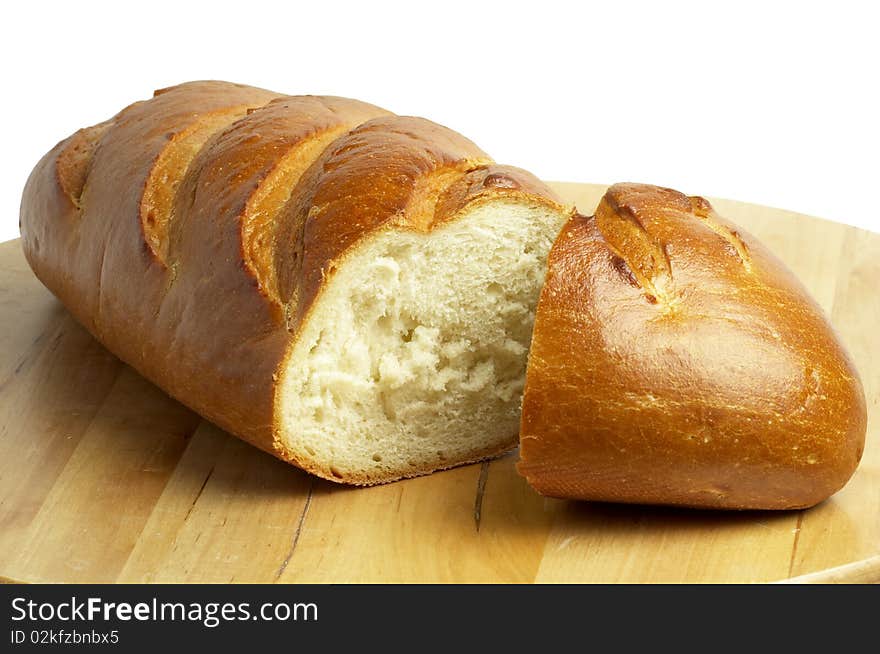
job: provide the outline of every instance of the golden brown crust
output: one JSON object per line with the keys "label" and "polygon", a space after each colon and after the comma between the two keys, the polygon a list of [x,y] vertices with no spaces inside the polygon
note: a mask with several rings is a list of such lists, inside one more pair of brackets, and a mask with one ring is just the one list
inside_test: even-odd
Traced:
{"label": "golden brown crust", "polygon": [[[21,219],[24,250],[34,271],[84,325],[113,352],[178,399],[227,430],[272,453],[327,478],[340,479],[283,449],[277,439],[276,381],[299,333],[297,327],[333,270],[358,243],[383,229],[429,229],[453,218],[467,203],[508,194],[555,205],[553,193],[525,171],[497,166],[469,140],[427,120],[395,116],[378,107],[342,98],[280,95],[260,89],[221,82],[193,82],[157,91],[153,99],[131,105],[106,123],[79,132],[47,154],[32,173],[23,196]],[[359,484],[391,480],[354,476],[341,481]],[[493,451],[474,455],[480,458],[501,453]]]}
{"label": "golden brown crust", "polygon": [[813,506],[841,488],[853,473],[862,453],[866,424],[865,400],[858,374],[821,310],[785,266],[752,237],[716,214],[706,200],[647,185],[621,184],[610,188],[593,217],[580,216],[567,223],[551,251],[547,279],[539,302],[524,396],[519,470],[539,492],[556,497],[721,508],[789,509]]}
{"label": "golden brown crust", "polygon": [[278,441],[272,453],[282,459],[293,464],[309,473],[329,480],[357,486],[368,486],[387,483],[426,475],[432,473],[496,458],[509,452],[515,448],[518,440],[518,433],[513,433],[505,443],[499,446],[489,447],[475,453],[465,460],[451,461],[446,465],[437,465],[433,464],[409,467],[406,471],[394,476],[382,476],[368,472],[362,473],[347,472],[343,474],[331,466],[324,465],[302,458]]}
{"label": "golden brown crust", "polygon": [[191,406],[229,431],[269,451],[275,452],[274,394],[278,369],[293,338],[286,328],[286,309],[278,300],[273,264],[275,252],[287,246],[275,240],[274,226],[291,190],[298,185],[299,176],[321,152],[315,148],[371,117],[388,113],[369,104],[336,98],[283,97],[249,113],[210,143],[193,163],[178,194],[169,253],[173,274],[155,322],[160,334],[193,334],[189,339],[176,337],[156,342],[151,359],[165,361],[165,370],[160,372],[162,385],[177,397],[188,398]]}
{"label": "golden brown crust", "polygon": [[561,211],[561,202],[549,188],[528,172],[509,166],[498,166],[472,142],[451,130],[421,118],[387,116],[364,123],[336,141],[312,167],[278,220],[285,242],[294,242],[296,247],[279,247],[279,255],[297,257],[278,262],[282,300],[293,308],[290,316],[291,326],[300,324],[324,283],[353,245],[367,234],[386,229],[402,229],[427,232],[456,217],[463,208],[475,202],[512,195],[551,205]]}
{"label": "golden brown crust", "polygon": [[451,130],[421,118],[387,116],[365,122],[334,142],[314,165],[279,221],[290,226],[284,232],[303,247],[296,260],[278,264],[291,268],[282,275],[291,285],[282,287],[283,299],[292,304],[291,325],[299,324],[328,276],[339,263],[341,256],[367,234],[389,227],[428,231],[443,218],[435,221],[432,210],[440,191],[469,170],[491,163],[491,159],[469,140]]}
{"label": "golden brown crust", "polygon": [[78,130],[75,134],[70,137],[63,148],[58,154],[56,166],[58,183],[62,191],[75,206],[79,206],[85,182],[89,173],[94,150],[99,140],[111,125],[113,121],[108,121],[91,127]]}

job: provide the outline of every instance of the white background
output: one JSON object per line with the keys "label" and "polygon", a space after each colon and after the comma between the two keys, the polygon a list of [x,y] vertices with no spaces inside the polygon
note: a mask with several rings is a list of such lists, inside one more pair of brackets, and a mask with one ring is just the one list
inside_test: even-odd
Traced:
{"label": "white background", "polygon": [[425,116],[462,132],[502,162],[525,167],[545,179],[590,182],[639,181],[671,186],[688,193],[737,199],[786,208],[880,231],[877,191],[880,184],[880,22],[871,3],[747,2],[513,2],[509,0],[417,2],[281,2],[273,4],[249,1],[197,3],[152,1],[133,3],[6,3],[0,47],[3,65],[3,149],[0,194],[0,241],[17,237],[20,192],[31,168],[45,151],[77,128],[103,120],[134,100],[148,97],[153,89],[192,79],[227,79],[284,92],[345,95],[376,103],[399,113]]}

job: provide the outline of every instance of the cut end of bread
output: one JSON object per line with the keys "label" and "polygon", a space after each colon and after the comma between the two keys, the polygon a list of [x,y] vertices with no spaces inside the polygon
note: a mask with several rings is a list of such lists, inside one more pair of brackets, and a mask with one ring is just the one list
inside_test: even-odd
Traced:
{"label": "cut end of bread", "polygon": [[300,330],[277,385],[277,448],[289,459],[311,472],[335,481],[366,486],[419,475],[501,454],[517,444],[525,371],[537,300],[543,283],[548,252],[567,216],[544,205],[505,200],[471,206],[458,218],[426,234],[402,230],[387,230],[377,233],[348,255],[326,282]]}

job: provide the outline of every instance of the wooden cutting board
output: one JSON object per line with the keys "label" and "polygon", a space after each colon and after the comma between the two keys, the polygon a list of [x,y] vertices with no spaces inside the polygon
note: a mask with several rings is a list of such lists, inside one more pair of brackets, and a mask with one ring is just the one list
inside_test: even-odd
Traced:
{"label": "wooden cutting board", "polygon": [[[807,580],[880,581],[880,345],[880,235],[780,210],[718,199],[715,207],[762,239],[790,265],[829,314],[861,371],[870,411],[867,444],[861,466],[849,484],[832,499],[808,511],[730,513],[570,502],[540,498],[514,471],[515,452],[494,461],[374,488],[346,488],[312,477],[241,442],[199,418],[118,361],[87,334],[29,272],[17,240],[0,245],[0,575],[7,580],[46,582],[741,582],[782,580],[818,572]],[[557,190],[589,212],[603,191],[603,186],[557,184]]]}

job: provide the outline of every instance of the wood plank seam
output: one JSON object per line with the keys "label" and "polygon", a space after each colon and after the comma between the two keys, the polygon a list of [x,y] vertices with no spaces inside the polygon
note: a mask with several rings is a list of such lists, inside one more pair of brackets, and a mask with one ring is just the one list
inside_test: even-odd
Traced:
{"label": "wood plank seam", "polygon": [[481,520],[482,507],[482,503],[489,472],[489,461],[484,461],[481,465],[481,469],[477,484],[476,495],[474,505],[474,510],[473,514],[476,532],[479,533]]}
{"label": "wood plank seam", "polygon": [[791,578],[795,564],[797,551],[805,511],[801,510],[798,513],[798,517],[795,530],[791,555],[788,572],[788,577]]}
{"label": "wood plank seam", "polygon": [[[188,520],[197,503],[215,470],[216,464],[211,466],[211,468],[201,485],[183,520],[184,524]],[[196,430],[199,429],[197,425]]]}
{"label": "wood plank seam", "polygon": [[296,549],[306,519],[308,515],[313,493],[316,477],[312,476],[310,482],[306,498],[303,509],[298,521],[292,540],[290,548],[284,559],[276,572],[273,582],[277,582],[281,577],[287,568]]}

